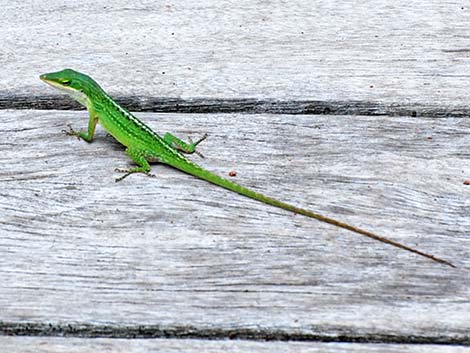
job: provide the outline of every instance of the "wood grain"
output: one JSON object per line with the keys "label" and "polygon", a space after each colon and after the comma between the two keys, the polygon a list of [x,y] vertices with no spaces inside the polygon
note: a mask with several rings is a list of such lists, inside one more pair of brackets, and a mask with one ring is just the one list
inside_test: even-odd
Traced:
{"label": "wood grain", "polygon": [[103,339],[49,338],[0,337],[0,343],[5,351],[11,353],[61,353],[65,352],[74,353],[104,352],[129,353],[152,352],[191,352],[218,353],[222,351],[228,351],[236,353],[249,352],[277,352],[334,353],[362,352],[369,353],[406,353],[430,353],[434,352],[445,353],[463,353],[468,352],[470,348],[460,346],[430,345],[396,345],[374,344],[322,343],[304,342],[256,342],[232,340],[233,341],[200,340],[144,339]]}
{"label": "wood grain", "polygon": [[55,0],[31,4],[18,1],[10,1],[2,6],[0,67],[3,73],[0,88],[4,96],[12,94],[39,95],[46,91],[37,78],[39,74],[68,67],[87,72],[101,82],[110,93],[121,96],[192,98],[204,97],[225,99],[240,98],[295,100],[380,102],[402,104],[429,104],[440,108],[460,106],[468,107],[470,63],[468,41],[468,24],[470,20],[470,8],[463,1],[449,0],[434,2],[415,0],[397,0],[392,7],[388,1],[360,2],[354,1],[328,2],[297,0],[286,3],[282,1],[179,1],[175,3],[119,0],[112,3],[104,0],[82,1],[80,5]]}
{"label": "wood grain", "polygon": [[[470,113],[470,107],[462,106],[442,106],[438,104],[430,103],[421,104],[411,103],[407,104],[348,101],[288,100],[246,98],[239,99],[193,98],[189,99],[166,97],[132,96],[116,96],[112,98],[121,105],[133,111],[141,112],[200,113],[235,113],[258,114],[266,113],[271,114],[291,114],[314,115],[318,114],[335,115],[399,116],[445,118],[450,117],[468,117]],[[13,93],[0,93],[0,109],[80,110],[85,108],[69,97],[63,95],[49,94],[28,95]]]}
{"label": "wood grain", "polygon": [[0,111],[0,253],[0,298],[2,333],[19,334],[8,330],[48,324],[58,333],[88,325],[112,332],[139,326],[150,338],[154,332],[172,332],[173,338],[191,331],[196,336],[217,331],[214,337],[246,337],[252,339],[300,339],[416,343],[451,343],[470,344],[470,236],[470,188],[463,183],[470,175],[468,140],[469,119],[436,119],[392,117],[213,114],[138,114],[157,132],[171,131],[182,137],[210,134],[199,150],[207,157],[199,162],[208,169],[225,176],[235,170],[237,182],[265,193],[346,221],[454,261],[458,268],[454,270],[325,224],[257,203],[163,166],[154,165],[155,179],[137,175],[115,184],[113,169],[131,164],[121,147],[100,129],[92,145],[66,136],[61,131],[68,122],[77,127],[86,127],[86,112],[54,111]]}

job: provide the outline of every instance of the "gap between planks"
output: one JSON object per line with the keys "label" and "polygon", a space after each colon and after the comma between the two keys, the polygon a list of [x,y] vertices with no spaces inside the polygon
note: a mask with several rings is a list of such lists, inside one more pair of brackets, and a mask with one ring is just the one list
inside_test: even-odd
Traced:
{"label": "gap between planks", "polygon": [[[174,97],[117,96],[116,101],[131,111],[140,112],[207,113],[248,113],[292,114],[315,115],[319,114],[338,115],[392,116],[431,117],[437,118],[456,117],[465,117],[470,116],[470,106],[451,106],[416,104],[388,103],[360,101],[341,101],[301,100],[285,100],[246,98],[241,99],[199,98],[185,99]],[[26,95],[10,94],[6,92],[0,92],[0,109],[29,109],[52,110],[80,110],[85,109],[70,98],[62,95]]]}
{"label": "gap between planks", "polygon": [[[422,335],[404,336],[385,334],[359,333],[342,328],[325,330],[319,327],[308,332],[304,331],[292,331],[249,328],[230,329],[218,328],[217,329],[185,325],[173,326],[147,325],[122,325],[118,326],[75,323],[37,323],[33,322],[27,323],[4,322],[0,321],[0,336],[31,336],[54,337],[99,338],[162,338],[185,339],[204,339],[208,340],[233,339],[255,341],[287,341],[353,343],[412,344],[429,344],[470,346],[470,336],[455,337],[447,336],[428,336]],[[329,331],[329,334],[321,333]]]}

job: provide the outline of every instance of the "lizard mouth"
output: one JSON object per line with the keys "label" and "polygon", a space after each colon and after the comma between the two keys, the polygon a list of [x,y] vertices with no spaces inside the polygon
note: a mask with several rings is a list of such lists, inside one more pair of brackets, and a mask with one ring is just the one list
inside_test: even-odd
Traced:
{"label": "lizard mouth", "polygon": [[43,74],[44,75],[40,75],[39,79],[40,77],[41,80],[49,85],[53,86],[53,87],[65,90],[66,88],[64,86],[57,82],[53,80],[48,78],[47,75]]}
{"label": "lizard mouth", "polygon": [[40,80],[50,85],[53,85],[55,87],[59,87],[60,85],[56,82],[53,80],[49,78],[47,74],[43,74],[39,76]]}
{"label": "lizard mouth", "polygon": [[75,89],[63,85],[59,82],[53,79],[48,78],[47,74],[43,74],[38,77],[42,80],[42,81],[49,85],[59,89],[67,93],[72,92],[70,91],[75,91]]}
{"label": "lizard mouth", "polygon": [[65,93],[81,104],[86,107],[88,107],[89,103],[89,99],[88,98],[82,91],[75,89],[71,87],[65,86],[58,82],[47,78],[47,75],[42,75],[41,74],[40,79],[47,84]]}

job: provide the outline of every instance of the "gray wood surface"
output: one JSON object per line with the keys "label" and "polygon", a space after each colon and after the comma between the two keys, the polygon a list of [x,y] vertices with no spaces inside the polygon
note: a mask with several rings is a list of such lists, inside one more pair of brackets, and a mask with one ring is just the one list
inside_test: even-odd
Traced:
{"label": "gray wood surface", "polygon": [[123,96],[158,97],[264,98],[285,100],[302,99],[325,101],[351,101],[430,105],[438,109],[462,106],[468,108],[468,94],[470,87],[468,28],[470,8],[465,2],[452,0],[436,1],[396,0],[391,7],[389,0],[378,0],[373,2],[341,1],[312,2],[307,0],[281,1],[179,1],[175,3],[144,1],[116,1],[96,0],[77,3],[53,0],[46,2],[9,1],[2,4],[0,30],[2,36],[0,97],[43,95],[45,90],[37,78],[40,73],[70,67],[89,73],[104,84],[111,93]]}
{"label": "gray wood surface", "polygon": [[[460,0],[430,1],[408,0],[363,2],[351,1],[183,1],[173,2],[93,0],[78,3],[53,0],[46,2],[7,1],[1,5],[0,94],[0,350],[57,352],[108,351],[271,351],[460,352],[466,349],[450,344],[470,345],[470,186],[463,183],[470,179],[469,106],[470,77],[468,30],[470,7]],[[225,176],[235,170],[235,182],[387,236],[454,262],[459,268],[452,269],[337,228],[252,201],[163,166],[154,165],[154,180],[137,174],[117,185],[113,168],[131,165],[122,148],[100,129],[93,145],[65,136],[61,131],[70,122],[76,127],[86,127],[87,113],[66,111],[78,107],[38,81],[39,74],[69,67],[91,74],[108,91],[132,110],[179,114],[138,114],[154,129],[196,138],[207,132],[210,138],[199,147],[206,159],[194,158],[208,169]],[[5,335],[46,336],[50,337],[9,337]]]}
{"label": "gray wood surface", "polygon": [[61,131],[69,122],[78,128],[87,126],[86,112],[52,111],[0,111],[0,171],[0,283],[1,331],[5,333],[74,334],[85,336],[127,337],[126,332],[138,337],[228,337],[258,339],[307,339],[415,343],[470,343],[470,236],[470,188],[463,183],[470,175],[468,140],[469,120],[456,118],[438,119],[391,117],[213,114],[137,114],[158,132],[172,131],[180,136],[210,134],[199,150],[207,157],[199,163],[222,176],[236,170],[235,181],[254,189],[346,221],[454,261],[458,268],[452,269],[322,223],[252,201],[166,167],[154,165],[155,179],[137,174],[120,183],[114,183],[114,168],[131,165],[121,146],[99,129],[92,145],[64,135]]}
{"label": "gray wood surface", "polygon": [[217,353],[226,351],[235,353],[250,352],[278,352],[295,353],[299,352],[312,353],[343,353],[350,352],[383,353],[407,352],[412,353],[430,353],[434,352],[445,353],[460,353],[469,352],[470,348],[459,346],[431,345],[360,344],[299,342],[255,342],[234,340],[230,341],[202,340],[173,340],[157,339],[153,340],[145,339],[89,339],[41,337],[37,338],[23,337],[0,337],[0,343],[4,352],[15,353],[64,353],[115,352],[130,353],[153,352],[182,352]]}

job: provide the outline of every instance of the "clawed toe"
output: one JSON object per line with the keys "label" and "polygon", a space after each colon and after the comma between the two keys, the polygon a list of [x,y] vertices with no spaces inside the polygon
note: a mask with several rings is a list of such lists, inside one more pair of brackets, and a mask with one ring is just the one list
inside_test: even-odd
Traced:
{"label": "clawed toe", "polygon": [[67,124],[68,130],[64,129],[63,128],[62,132],[69,136],[76,136],[79,141],[80,139],[80,134],[73,129],[71,125],[72,124]]}
{"label": "clawed toe", "polygon": [[204,158],[205,158],[203,154],[196,150],[193,152],[196,153],[199,157]]}
{"label": "clawed toe", "polygon": [[114,171],[116,172],[125,173],[125,174],[115,179],[116,182],[118,182],[122,180],[128,176],[135,173],[142,173],[150,177],[155,177],[155,175],[145,171],[137,169],[138,170],[132,169],[134,168],[129,169],[119,168],[115,168]]}

